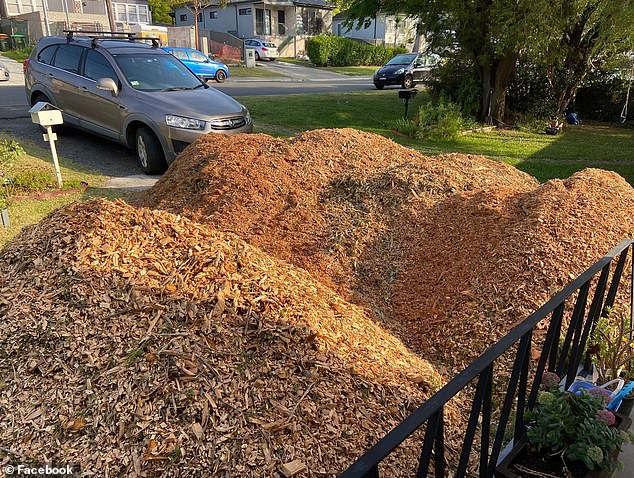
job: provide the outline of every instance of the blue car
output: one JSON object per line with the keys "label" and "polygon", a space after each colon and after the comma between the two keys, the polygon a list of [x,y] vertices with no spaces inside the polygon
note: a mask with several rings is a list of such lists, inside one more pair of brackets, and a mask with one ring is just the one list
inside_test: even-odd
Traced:
{"label": "blue car", "polygon": [[229,76],[229,70],[227,66],[221,63],[212,60],[201,52],[195,49],[179,47],[167,47],[162,48],[177,58],[195,74],[201,78],[205,82],[212,79],[219,83],[224,82]]}

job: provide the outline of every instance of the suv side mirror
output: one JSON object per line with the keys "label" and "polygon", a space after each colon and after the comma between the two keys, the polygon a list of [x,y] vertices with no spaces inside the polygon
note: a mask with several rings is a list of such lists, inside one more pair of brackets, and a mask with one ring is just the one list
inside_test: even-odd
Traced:
{"label": "suv side mirror", "polygon": [[110,78],[101,78],[97,80],[96,86],[98,90],[111,91],[113,97],[118,96],[118,88],[114,80]]}

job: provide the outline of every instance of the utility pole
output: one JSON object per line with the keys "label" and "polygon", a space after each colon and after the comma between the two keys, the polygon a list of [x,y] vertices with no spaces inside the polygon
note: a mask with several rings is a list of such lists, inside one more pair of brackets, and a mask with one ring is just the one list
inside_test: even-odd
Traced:
{"label": "utility pole", "polygon": [[46,36],[51,36],[50,25],[48,14],[48,9],[47,0],[43,0],[43,11],[45,23],[45,30]]}
{"label": "utility pole", "polygon": [[108,18],[109,22],[110,30],[112,32],[116,32],[117,30],[114,15],[112,1],[110,0],[105,0],[105,5]]}

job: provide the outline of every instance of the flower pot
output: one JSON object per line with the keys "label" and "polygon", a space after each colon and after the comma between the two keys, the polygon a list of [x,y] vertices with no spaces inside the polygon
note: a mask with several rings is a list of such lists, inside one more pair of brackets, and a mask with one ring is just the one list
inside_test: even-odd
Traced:
{"label": "flower pot", "polygon": [[[525,478],[537,476],[541,473],[545,476],[564,476],[562,469],[563,462],[559,456],[551,457],[544,453],[530,453],[528,450],[528,442],[526,437],[522,437],[518,442],[504,459],[497,465],[495,474],[496,478]],[[609,478],[614,472],[603,470],[590,471],[580,462],[565,462],[569,470],[574,478]],[[630,418],[619,413],[615,413],[617,430],[628,430],[632,422]],[[527,468],[539,472],[536,474],[522,473],[522,470]],[[615,453],[614,459],[618,456],[618,449]]]}

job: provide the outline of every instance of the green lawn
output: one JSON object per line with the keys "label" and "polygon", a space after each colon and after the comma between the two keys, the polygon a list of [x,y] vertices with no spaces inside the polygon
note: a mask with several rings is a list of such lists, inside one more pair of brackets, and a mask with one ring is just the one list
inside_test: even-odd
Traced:
{"label": "green lawn", "polygon": [[[122,195],[121,191],[102,188],[106,178],[92,171],[85,167],[60,158],[60,169],[65,186],[71,187],[82,181],[88,184],[88,188],[84,191],[80,191],[65,195],[51,198],[41,199],[36,198],[21,200],[12,199],[10,195],[29,195],[24,191],[17,191],[9,190],[8,208],[11,227],[3,228],[0,224],[0,247],[17,234],[23,226],[36,223],[50,212],[59,207],[80,199],[95,196],[103,196],[113,199]],[[52,163],[50,151],[34,144],[20,139],[19,142],[26,154],[19,158],[14,165],[6,170],[0,171],[4,177],[13,178],[26,172],[32,173],[35,178],[50,176],[50,183],[55,184],[54,168]],[[0,133],[0,139],[18,139],[4,133]]]}
{"label": "green lawn", "polygon": [[250,67],[248,68],[243,66],[235,65],[230,65],[229,68],[230,74],[230,78],[257,78],[280,77],[284,77],[285,75],[270,71],[260,67]]}
{"label": "green lawn", "polygon": [[[397,142],[427,154],[438,154],[448,152],[479,154],[511,164],[543,181],[552,178],[564,178],[576,171],[589,167],[594,167],[616,171],[634,185],[634,129],[616,124],[599,124],[587,123],[577,126],[567,126],[561,134],[555,136],[512,130],[496,130],[486,133],[472,133],[451,141],[415,140],[395,134],[390,125],[403,114],[403,105],[398,98],[395,90],[353,92],[344,94],[288,95],[281,102],[279,97],[241,97],[240,101],[249,107],[253,117],[264,125],[260,130],[274,134],[280,134],[280,128],[291,133],[310,129],[351,127],[377,133],[393,139]],[[410,107],[410,114],[429,97],[421,90]]]}

